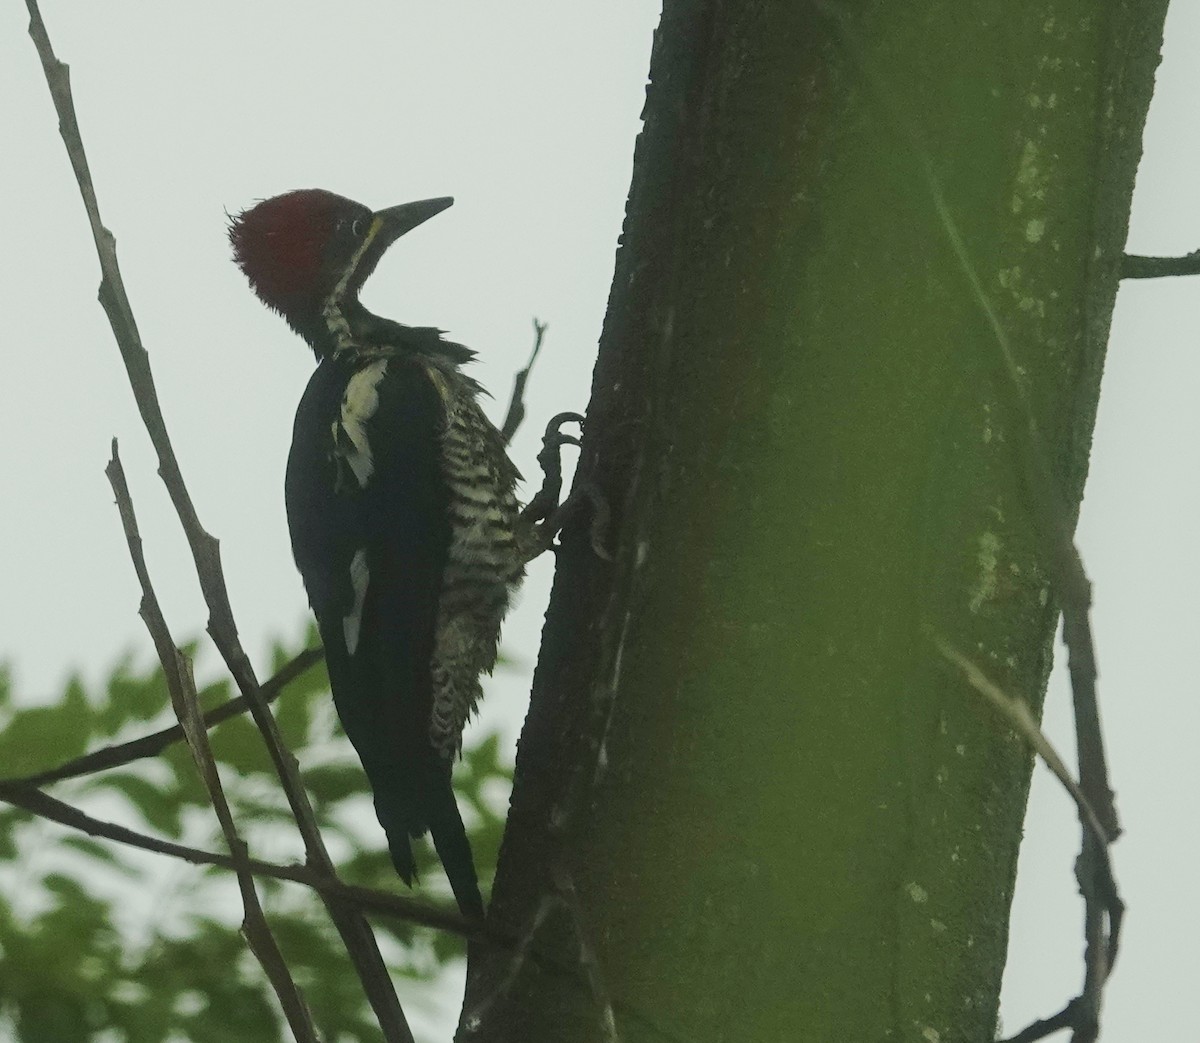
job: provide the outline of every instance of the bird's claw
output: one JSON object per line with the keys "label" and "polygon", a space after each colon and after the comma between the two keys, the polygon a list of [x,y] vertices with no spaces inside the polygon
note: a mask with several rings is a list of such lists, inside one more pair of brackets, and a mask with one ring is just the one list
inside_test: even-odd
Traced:
{"label": "bird's claw", "polygon": [[563,424],[572,422],[582,424],[584,419],[579,413],[564,412],[553,416],[546,426],[541,449],[537,457],[544,476],[542,486],[522,511],[525,521],[533,523],[543,522],[558,509],[562,485],[561,447],[566,444],[580,446],[580,439],[576,436],[564,433],[560,429]]}
{"label": "bird's claw", "polygon": [[545,476],[542,486],[525,508],[522,515],[525,521],[537,527],[539,534],[538,542],[543,550],[552,546],[554,539],[573,514],[585,503],[591,507],[590,542],[594,553],[605,562],[613,560],[606,546],[611,511],[606,500],[594,482],[578,480],[565,501],[560,502],[562,483],[561,446],[566,445],[580,446],[580,437],[562,432],[561,427],[568,423],[584,424],[584,416],[574,412],[562,412],[551,418],[545,429],[541,449],[537,458]]}

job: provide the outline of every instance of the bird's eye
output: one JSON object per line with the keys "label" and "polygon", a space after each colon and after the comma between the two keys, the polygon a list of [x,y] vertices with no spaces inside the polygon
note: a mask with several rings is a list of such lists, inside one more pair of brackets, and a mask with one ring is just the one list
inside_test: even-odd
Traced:
{"label": "bird's eye", "polygon": [[356,218],[351,225],[351,232],[356,238],[361,237],[364,231],[364,222],[362,218]]}

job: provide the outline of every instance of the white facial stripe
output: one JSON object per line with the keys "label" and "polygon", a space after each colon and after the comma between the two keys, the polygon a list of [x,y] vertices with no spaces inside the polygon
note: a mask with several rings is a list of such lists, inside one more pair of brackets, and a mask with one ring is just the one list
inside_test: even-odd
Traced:
{"label": "white facial stripe", "polygon": [[334,288],[332,298],[339,298],[343,296],[350,280],[356,271],[363,256],[378,234],[383,225],[382,219],[374,216],[362,242],[355,251],[346,267],[342,277]]}
{"label": "white facial stripe", "polygon": [[384,357],[357,371],[347,383],[341,406],[341,427],[353,448],[344,450],[342,454],[355,476],[361,488],[365,487],[374,470],[373,458],[367,435],[366,426],[377,410],[379,402],[377,389],[386,372],[388,360]]}
{"label": "white facial stripe", "polygon": [[364,255],[383,226],[383,220],[374,216],[362,242],[354,252],[341,278],[325,301],[322,310],[328,328],[338,342],[339,347],[343,346],[343,342],[348,340],[350,335],[348,323],[341,309],[341,303],[350,281],[353,277]]}
{"label": "white facial stripe", "polygon": [[355,653],[360,639],[363,609],[369,582],[369,573],[366,561],[365,549],[358,549],[350,563],[350,576],[354,597],[354,605],[351,613],[343,618],[343,630],[346,649],[352,657]]}

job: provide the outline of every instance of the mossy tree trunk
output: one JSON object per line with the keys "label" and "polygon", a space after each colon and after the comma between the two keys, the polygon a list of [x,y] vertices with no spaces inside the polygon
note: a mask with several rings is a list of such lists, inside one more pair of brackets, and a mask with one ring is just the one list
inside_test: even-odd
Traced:
{"label": "mossy tree trunk", "polygon": [[983,299],[1006,332],[1064,499],[1079,508],[1107,332],[1165,9],[1165,0],[943,0],[824,4],[667,0],[589,414],[583,468],[615,506],[615,565],[594,559],[576,530],[562,552],[493,900],[493,925],[522,937],[538,924],[527,960],[499,950],[473,951],[461,1040],[605,1040],[606,1003],[624,1040],[985,1041],[993,1035],[1031,755],[941,660],[928,633],[942,633],[1011,691],[1041,702],[1057,610],[1021,481],[1013,389]]}

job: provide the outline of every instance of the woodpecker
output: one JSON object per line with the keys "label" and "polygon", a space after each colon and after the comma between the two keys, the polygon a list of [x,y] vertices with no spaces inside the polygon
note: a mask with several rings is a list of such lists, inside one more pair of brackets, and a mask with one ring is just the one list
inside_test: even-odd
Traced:
{"label": "woodpecker", "polygon": [[[521,476],[507,455],[504,439],[479,407],[480,385],[459,369],[475,352],[445,339],[437,328],[407,326],[372,314],[359,301],[359,291],[391,243],[453,204],[446,196],[375,211],[329,191],[308,188],[268,199],[233,217],[228,231],[235,261],[259,298],[308,343],[318,363],[298,406],[286,474],[285,497],[292,547],[324,644],[333,697],[341,721],[364,766],[397,873],[411,886],[416,872],[411,841],[429,831],[464,916],[483,919],[483,906],[467,836],[450,782],[465,723],[481,696],[480,675],[494,669],[500,624],[529,558],[548,546],[546,521],[558,502],[558,478],[552,477],[523,513],[514,491]],[[562,413],[547,432],[550,450],[576,438],[555,434],[557,422],[580,417]]]}

